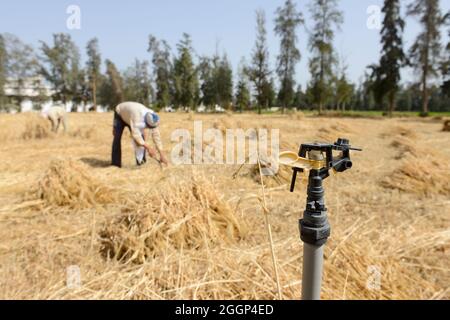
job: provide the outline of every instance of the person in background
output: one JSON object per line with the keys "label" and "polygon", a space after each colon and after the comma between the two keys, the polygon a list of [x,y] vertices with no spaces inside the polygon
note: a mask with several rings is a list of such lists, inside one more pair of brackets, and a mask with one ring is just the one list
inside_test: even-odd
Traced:
{"label": "person in background", "polygon": [[67,130],[67,117],[65,108],[61,106],[52,106],[48,111],[46,114],[47,119],[51,121],[52,131],[56,133],[58,130],[61,123],[62,125],[65,133]]}
{"label": "person in background", "polygon": [[112,160],[112,165],[114,166],[121,167],[121,138],[125,127],[128,127],[131,133],[135,150],[136,162],[139,167],[146,162],[146,151],[151,157],[156,159],[156,152],[146,141],[145,129],[148,129],[159,155],[159,161],[161,164],[168,165],[168,162],[164,154],[159,129],[160,118],[154,111],[137,102],[123,102],[116,106],[114,113],[113,131]]}

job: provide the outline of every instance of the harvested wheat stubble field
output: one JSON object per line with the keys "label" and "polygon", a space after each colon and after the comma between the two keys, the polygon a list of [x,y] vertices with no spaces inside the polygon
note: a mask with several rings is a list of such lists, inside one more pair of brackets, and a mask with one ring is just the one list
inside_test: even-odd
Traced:
{"label": "harvested wheat stubble field", "polygon": [[[48,131],[47,123],[30,114],[0,115],[0,274],[0,299],[277,299],[277,288],[261,203],[261,189],[253,165],[246,166],[233,178],[238,166],[213,165],[203,166],[172,166],[163,170],[152,160],[139,169],[135,166],[128,132],[124,135],[123,145],[124,169],[109,167],[112,114],[69,114],[69,132],[56,137]],[[166,150],[171,149],[170,134],[176,128],[193,128],[193,120],[204,120],[203,127],[230,128],[279,128],[282,149],[297,148],[299,143],[320,140],[334,141],[338,136],[348,137],[353,145],[364,148],[363,153],[354,153],[353,169],[325,180],[326,196],[332,233],[325,250],[325,264],[322,299],[450,299],[450,271],[450,135],[442,130],[442,122],[430,119],[344,119],[303,117],[298,115],[200,115],[177,113],[162,115],[162,134]],[[265,178],[268,207],[283,299],[300,299],[302,249],[297,224],[305,205],[305,180],[299,181],[295,193],[288,193],[289,172],[283,169],[277,178]],[[66,286],[66,269],[72,265],[80,266],[81,287]],[[380,271],[379,288],[372,285],[374,267]]]}

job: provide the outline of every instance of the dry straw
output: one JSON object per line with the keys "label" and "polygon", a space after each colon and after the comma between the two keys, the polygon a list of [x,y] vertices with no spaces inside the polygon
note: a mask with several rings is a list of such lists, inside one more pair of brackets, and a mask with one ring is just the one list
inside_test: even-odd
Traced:
{"label": "dry straw", "polygon": [[251,166],[250,171],[250,175],[255,182],[260,182],[260,178],[261,170],[264,170],[265,182],[266,186],[270,188],[279,186],[288,183],[291,179],[292,173],[292,169],[286,166],[280,166],[275,163],[274,157],[261,156],[258,160],[257,164]]}
{"label": "dry straw", "polygon": [[49,167],[41,179],[38,181],[37,186],[33,191],[34,197],[44,200],[47,205],[62,206],[67,206],[73,208],[86,208],[101,204],[107,204],[116,201],[119,197],[117,192],[100,181],[88,173],[87,169],[82,163],[71,160],[55,160],[51,162]]}
{"label": "dry straw", "polygon": [[444,121],[444,122],[442,131],[446,132],[450,132],[450,120],[448,120]]}
{"label": "dry straw", "polygon": [[25,129],[22,134],[22,138],[25,140],[34,139],[41,139],[50,137],[52,134],[50,127],[50,125],[48,121],[42,117],[36,114],[29,114],[25,120]]}
{"label": "dry straw", "polygon": [[[0,134],[5,137],[1,152],[0,217],[0,272],[9,276],[0,278],[0,299],[278,299],[279,295],[269,242],[273,243],[278,269],[279,281],[284,299],[300,299],[302,254],[297,224],[305,199],[303,193],[290,194],[286,188],[271,189],[267,196],[272,236],[269,241],[258,195],[260,186],[249,178],[238,180],[229,179],[233,169],[222,166],[205,166],[198,169],[201,174],[214,178],[214,184],[204,179],[198,179],[200,197],[196,197],[185,168],[171,167],[161,173],[152,163],[138,169],[94,168],[75,161],[73,165],[65,165],[54,172],[48,168],[49,157],[64,146],[64,155],[76,159],[88,154],[95,158],[104,159],[111,142],[111,113],[82,115],[74,112],[71,116],[71,129],[94,127],[98,129],[94,137],[84,140],[67,135],[63,140],[25,141],[21,136],[29,115],[0,115]],[[407,161],[438,159],[441,164],[448,163],[445,140],[434,123],[424,120],[407,122],[394,119],[383,121],[339,119],[362,135],[358,139],[371,138],[372,152],[358,153],[357,170],[349,172],[353,177],[347,181],[332,179],[327,182],[328,204],[333,231],[325,250],[322,299],[449,299],[449,247],[450,239],[448,210],[449,206],[448,196],[437,193],[436,185],[429,190],[431,196],[417,198],[418,194],[397,189],[417,178],[403,176],[393,192],[374,183],[387,167],[389,175],[397,170]],[[134,260],[105,259],[99,252],[107,238],[97,237],[101,229],[123,230],[111,244],[116,248],[129,240],[129,258],[139,251]],[[130,193],[122,197],[111,197],[107,205],[96,205],[101,197],[86,201],[87,195],[95,194],[97,189],[106,190],[105,182],[109,185],[119,185]],[[233,219],[213,219],[222,209],[214,211],[217,203],[222,203],[239,223],[242,239],[234,226],[234,236],[229,237],[225,225],[236,225]],[[81,288],[68,288],[66,270],[70,265],[79,265],[81,273]],[[185,114],[165,114],[167,119],[162,135],[179,126],[181,121],[188,126]],[[41,186],[42,201],[38,195],[39,183],[35,183],[30,201],[23,202],[23,195],[33,181],[40,177],[49,183]],[[236,115],[231,119],[258,128],[262,119],[245,115]],[[412,131],[421,138],[389,146],[394,139],[407,137]],[[324,119],[304,118],[305,127],[315,128]],[[299,139],[297,129],[282,134],[287,142]],[[152,251],[142,247],[150,234],[155,240]],[[124,152],[125,161],[135,164],[131,148]],[[197,115],[212,123],[216,115]],[[138,263],[143,251],[149,255],[143,263]],[[279,124],[288,126],[293,121],[287,118]],[[385,141],[379,134],[383,132],[390,132]],[[299,146],[287,146],[286,150],[296,151]],[[397,124],[408,130],[390,129]],[[380,270],[380,278],[374,277],[373,270]],[[133,222],[120,222],[129,216]],[[97,190],[97,195],[112,195]],[[270,178],[264,177],[264,182],[270,185]],[[243,225],[252,227],[247,233]],[[134,229],[128,230],[127,223]]]}
{"label": "dry straw", "polygon": [[386,176],[381,182],[382,186],[407,192],[419,194],[425,196],[433,194],[441,194],[446,195],[450,194],[450,177],[448,165],[444,158],[437,153],[434,149],[419,147],[416,142],[404,137],[397,137],[391,142],[391,146],[397,149],[396,159],[400,160],[400,165],[394,169],[392,173]]}
{"label": "dry straw", "polygon": [[348,135],[353,133],[354,131],[350,126],[342,122],[335,122],[335,123],[329,126],[320,128],[316,136],[323,142],[328,142],[330,143],[335,141],[339,138],[344,136],[347,137]]}
{"label": "dry straw", "polygon": [[380,135],[381,138],[402,137],[411,139],[415,139],[417,138],[417,134],[410,128],[404,126],[398,125],[396,125],[391,127]]}
{"label": "dry straw", "polygon": [[228,203],[221,198],[215,189],[214,185],[204,178],[193,177],[190,181],[175,182],[169,183],[159,190],[143,196],[127,206],[122,213],[107,225],[101,232],[103,254],[124,261],[132,261],[138,263],[143,263],[149,258],[170,248],[179,249],[197,249],[211,243],[228,243],[237,241],[243,238],[247,232],[247,227],[244,221],[238,217]]}
{"label": "dry straw", "polygon": [[78,128],[74,131],[70,133],[70,136],[75,138],[90,139],[96,136],[97,132],[95,126],[91,126],[93,127],[85,128],[81,128],[83,127]]}

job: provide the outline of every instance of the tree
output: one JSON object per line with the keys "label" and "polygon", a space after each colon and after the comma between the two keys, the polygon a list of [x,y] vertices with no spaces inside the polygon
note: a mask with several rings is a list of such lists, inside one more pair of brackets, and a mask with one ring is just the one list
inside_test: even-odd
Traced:
{"label": "tree", "polygon": [[44,42],[41,41],[41,50],[43,54],[42,61],[43,59],[44,64],[41,69],[41,73],[53,86],[55,91],[54,100],[61,100],[64,104],[74,98],[79,91],[81,86],[80,81],[80,72],[79,63],[80,57],[78,48],[72,40],[70,35],[62,33],[53,34],[53,46],[50,46]]}
{"label": "tree", "polygon": [[111,108],[113,108],[120,103],[124,101],[125,96],[123,86],[123,80],[121,76],[114,63],[108,59],[104,62],[106,63],[106,67],[108,78],[108,83],[104,89],[108,87],[110,88],[109,97],[106,104]]}
{"label": "tree", "polygon": [[322,113],[323,107],[332,96],[333,69],[337,61],[334,51],[333,45],[334,33],[334,29],[340,30],[340,27],[343,22],[343,13],[337,9],[337,0],[313,0],[309,7],[314,23],[313,31],[310,36],[309,43],[309,47],[313,55],[309,62],[309,67],[311,75],[311,82],[309,86],[313,101],[318,107],[319,113]]}
{"label": "tree", "polygon": [[302,16],[301,12],[297,11],[295,4],[290,0],[286,0],[284,6],[280,7],[276,10],[275,27],[274,31],[281,38],[280,45],[280,52],[277,58],[277,73],[280,80],[280,89],[278,95],[278,99],[281,104],[283,112],[284,114],[284,109],[292,105],[294,97],[294,90],[295,82],[294,78],[295,74],[295,67],[301,58],[300,50],[296,47],[297,41],[296,28],[304,22]]}
{"label": "tree", "polygon": [[373,77],[369,74],[366,71],[360,79],[358,87],[355,94],[356,101],[356,105],[357,109],[362,110],[373,110],[376,108],[376,104],[374,96],[373,85]]}
{"label": "tree", "polygon": [[441,87],[442,92],[446,97],[450,97],[450,12],[449,12],[445,15],[444,20],[448,27],[448,41],[445,50],[445,54],[444,59],[442,63],[441,70],[443,81],[443,83]]}
{"label": "tree", "polygon": [[232,68],[225,53],[221,58],[217,53],[212,58],[206,57],[201,58],[198,70],[199,70],[200,79],[202,83],[200,87],[202,94],[202,102],[207,106],[219,105],[228,108],[231,106],[233,95],[233,79]]}
{"label": "tree", "polygon": [[217,86],[219,100],[218,98],[218,104],[227,109],[231,108],[233,96],[233,74],[231,65],[225,53],[219,61],[218,60],[218,64],[215,70],[215,75]]}
{"label": "tree", "polygon": [[149,45],[148,50],[152,55],[152,61],[154,73],[156,88],[156,92],[155,103],[158,108],[162,108],[170,105],[171,101],[171,71],[172,67],[171,60],[170,48],[166,41],[162,40],[157,40],[155,36],[149,35]]}
{"label": "tree", "polygon": [[439,6],[439,0],[416,0],[408,6],[408,15],[418,17],[423,29],[416,39],[410,50],[410,59],[414,67],[419,74],[421,79],[422,105],[422,111],[423,115],[427,115],[429,110],[429,81],[438,74],[439,60],[441,52],[440,33],[440,28],[444,21]]}
{"label": "tree", "polygon": [[262,94],[263,107],[267,109],[275,105],[276,103],[276,95],[274,79],[270,78],[271,79],[267,79],[267,81],[263,83]]}
{"label": "tree", "polygon": [[151,105],[152,90],[151,81],[148,70],[149,66],[148,61],[140,61],[136,58],[134,64],[125,71],[124,76],[124,82],[125,84],[124,93],[126,100],[139,102],[147,106]]}
{"label": "tree", "polygon": [[345,70],[345,68],[338,79],[337,77],[336,84],[336,104],[337,110],[341,110],[344,111],[346,110],[346,106],[350,103],[353,97],[354,91],[354,86],[347,80],[347,76]]}
{"label": "tree", "polygon": [[249,81],[248,76],[246,70],[247,69],[245,60],[246,59],[242,58],[239,65],[238,72],[238,80],[236,88],[235,103],[235,108],[241,112],[250,108],[251,102],[251,96],[249,86]]}
{"label": "tree", "polygon": [[6,102],[6,100],[4,88],[6,83],[7,75],[6,73],[7,69],[7,57],[6,46],[4,37],[1,33],[0,36],[0,111],[4,109],[3,108]]}
{"label": "tree", "polygon": [[302,86],[300,85],[298,85],[296,90],[294,98],[293,105],[296,109],[301,109],[306,106],[306,96],[304,92],[302,90]]}
{"label": "tree", "polygon": [[212,59],[206,56],[200,57],[200,62],[198,68],[199,76],[200,82],[201,80],[200,90],[202,94],[201,103],[207,107],[213,106],[215,104],[217,91],[216,84],[213,73]]}
{"label": "tree", "polygon": [[100,73],[101,61],[101,56],[99,50],[98,39],[93,37],[88,43],[86,48],[88,57],[87,64],[87,71],[90,87],[89,93],[92,98],[94,111],[97,107],[97,93],[98,81]]}
{"label": "tree", "polygon": [[252,56],[252,64],[248,70],[250,79],[253,83],[255,91],[255,96],[259,115],[261,112],[261,107],[269,105],[267,101],[266,102],[267,95],[264,94],[264,89],[269,82],[268,78],[271,73],[269,69],[269,54],[267,46],[267,39],[266,41],[267,34],[265,26],[265,14],[263,10],[256,10],[257,34],[255,45]]}
{"label": "tree", "polygon": [[18,106],[20,104],[25,83],[32,77],[37,75],[39,66],[34,50],[30,45],[24,43],[17,37],[11,34],[7,33],[2,35],[4,50],[3,66],[4,70],[4,79],[5,83],[9,80],[15,84],[17,91],[16,95],[18,99]]}
{"label": "tree", "polygon": [[174,61],[173,79],[174,83],[175,99],[175,105],[195,109],[198,101],[199,93],[199,84],[197,71],[194,65],[192,54],[193,51],[191,39],[188,34],[184,33],[183,38],[177,45],[178,55]]}
{"label": "tree", "polygon": [[405,23],[400,15],[400,0],[385,0],[382,11],[384,14],[383,26],[381,32],[381,42],[382,46],[380,62],[378,66],[374,66],[373,70],[376,83],[376,91],[380,103],[386,95],[388,99],[388,114],[391,116],[395,108],[396,101],[396,96],[399,88],[400,74],[400,69],[406,61],[406,57],[403,50],[402,35]]}
{"label": "tree", "polygon": [[251,101],[250,92],[248,89],[248,86],[244,81],[240,80],[237,85],[236,92],[236,98],[235,96],[236,103],[236,107],[241,113],[243,110],[247,110],[250,106]]}

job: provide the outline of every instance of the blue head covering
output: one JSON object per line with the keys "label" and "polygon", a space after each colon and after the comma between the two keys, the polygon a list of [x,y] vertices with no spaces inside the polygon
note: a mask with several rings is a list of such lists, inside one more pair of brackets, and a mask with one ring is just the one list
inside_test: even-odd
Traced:
{"label": "blue head covering", "polygon": [[151,128],[156,128],[159,124],[160,118],[156,113],[152,112],[147,112],[145,116],[145,121],[148,127]]}

